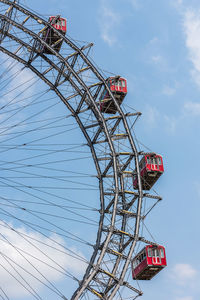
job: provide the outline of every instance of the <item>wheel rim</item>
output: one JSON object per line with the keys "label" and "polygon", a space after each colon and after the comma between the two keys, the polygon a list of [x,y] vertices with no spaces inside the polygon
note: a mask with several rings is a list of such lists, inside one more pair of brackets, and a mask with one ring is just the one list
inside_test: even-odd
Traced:
{"label": "wheel rim", "polygon": [[[141,219],[141,213],[143,197],[154,197],[153,195],[143,194],[139,169],[139,155],[127,121],[129,117],[137,118],[140,113],[130,114],[125,114],[119,106],[109,89],[105,80],[101,74],[88,58],[86,52],[87,46],[79,48],[71,41],[57,32],[63,40],[63,52],[58,53],[43,41],[38,33],[42,28],[48,24],[45,20],[12,1],[0,0],[2,10],[6,11],[10,6],[10,14],[1,13],[1,43],[0,50],[22,64],[33,72],[52,89],[69,110],[79,126],[90,149],[97,172],[100,192],[100,211],[99,226],[94,251],[84,276],[70,299],[93,298],[112,299],[120,289],[125,288],[132,290],[136,297],[142,294],[140,290],[127,281],[127,274],[136,244],[141,238],[139,234]],[[98,100],[103,87],[107,89],[117,108],[117,114],[113,117],[103,115],[99,110]],[[131,186],[132,178],[129,174],[136,168],[138,179],[138,189],[136,193]],[[38,52],[39,43],[51,50],[54,56],[50,57]],[[66,84],[71,86],[71,93],[66,96],[63,92]],[[36,25],[38,32],[30,30],[30,22]],[[89,82],[84,72],[89,72],[93,82]],[[36,67],[37,61],[44,62],[44,67]],[[23,37],[14,33],[13,28],[17,28]],[[91,111],[90,119],[85,122],[86,114]],[[18,46],[14,50],[12,45],[15,41]],[[105,154],[101,155],[103,145]],[[4,42],[10,40],[10,45]],[[121,139],[126,141],[121,145]],[[19,18],[14,18],[17,14]],[[23,52],[19,51],[23,48]]]}

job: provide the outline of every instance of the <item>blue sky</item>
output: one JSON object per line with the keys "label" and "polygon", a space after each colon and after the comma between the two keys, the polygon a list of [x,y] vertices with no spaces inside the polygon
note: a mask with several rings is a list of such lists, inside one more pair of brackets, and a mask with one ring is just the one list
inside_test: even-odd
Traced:
{"label": "blue sky", "polygon": [[157,205],[146,221],[148,228],[158,243],[166,246],[168,267],[150,282],[140,284],[145,295],[140,299],[149,300],[196,300],[200,298],[200,263],[198,259],[200,243],[199,237],[200,183],[199,140],[200,124],[200,2],[193,0],[96,0],[75,1],[63,0],[37,0],[31,1],[26,0],[25,3],[34,10],[46,16],[60,14],[68,19],[68,35],[76,40],[94,42],[94,46],[91,52],[91,57],[100,68],[127,78],[128,84],[128,94],[124,101],[124,109],[129,110],[128,105],[143,113],[136,125],[135,130],[138,140],[144,144],[153,151],[163,155],[165,170],[164,174],[156,185],[156,191],[163,197],[163,201]]}

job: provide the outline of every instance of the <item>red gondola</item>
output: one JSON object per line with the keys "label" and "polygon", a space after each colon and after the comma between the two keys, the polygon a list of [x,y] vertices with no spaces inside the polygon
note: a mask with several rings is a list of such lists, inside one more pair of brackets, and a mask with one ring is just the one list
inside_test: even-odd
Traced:
{"label": "red gondola", "polygon": [[162,246],[158,246],[148,245],[141,250],[132,261],[132,276],[134,280],[150,280],[167,265],[166,259],[165,248]]}
{"label": "red gondola", "polygon": [[[158,155],[154,153],[150,153],[150,154],[143,156],[139,164],[140,169],[140,173],[142,182],[142,186],[143,190],[150,190],[155,183],[162,174],[164,171],[163,160],[161,155]],[[134,172],[133,177],[133,185],[134,189],[138,189],[138,181],[136,172]]]}
{"label": "red gondola", "polygon": [[[48,45],[53,46],[54,49],[59,52],[62,45],[62,38],[55,33],[50,27],[46,27],[42,32],[42,37],[43,39]],[[50,17],[49,18],[49,23],[56,29],[64,35],[66,34],[67,30],[67,24],[66,19],[62,18],[59,16],[52,16]],[[43,49],[43,53],[49,54],[53,54],[50,50],[45,47]]]}
{"label": "red gondola", "polygon": [[[112,93],[117,101],[120,106],[122,102],[127,93],[127,80],[119,76],[117,77],[109,77],[106,81]],[[105,113],[111,114],[115,114],[117,112],[117,108],[106,89],[105,88],[100,97],[100,110]]]}

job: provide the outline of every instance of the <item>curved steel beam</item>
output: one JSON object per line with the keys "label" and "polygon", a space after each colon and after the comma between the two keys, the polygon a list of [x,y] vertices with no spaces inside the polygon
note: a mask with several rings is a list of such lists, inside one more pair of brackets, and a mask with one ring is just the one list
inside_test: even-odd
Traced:
{"label": "curved steel beam", "polygon": [[[96,119],[100,129],[104,132],[107,142],[109,146],[112,159],[112,163],[114,178],[114,199],[112,207],[112,215],[111,222],[108,233],[95,266],[93,264],[97,256],[100,244],[102,226],[103,228],[104,210],[103,179],[94,146],[88,134],[86,129],[75,110],[71,107],[69,103],[53,83],[51,82],[42,74],[29,63],[1,46],[0,50],[22,63],[29,68],[47,84],[51,87],[69,109],[79,125],[89,145],[95,164],[100,182],[101,202],[101,209],[102,213],[100,219],[99,231],[97,235],[97,244],[84,278],[79,287],[72,297],[72,299],[79,299],[99,271],[100,266],[107,249],[110,241],[114,233],[119,193],[119,182],[121,174],[118,169],[118,161],[116,151],[105,120],[89,89],[82,79],[78,75],[63,56],[57,52],[44,41],[40,36],[29,29],[6,16],[1,14],[0,17],[1,19],[24,32],[48,49],[59,59],[61,66],[64,65],[70,72],[82,88],[83,92],[77,87],[75,82],[71,79],[68,79],[70,83],[77,91],[82,98],[85,92],[87,95],[84,100],[91,109]],[[112,299],[123,282],[128,267],[136,244],[138,240],[142,201],[143,195],[139,167],[139,161],[137,149],[129,128],[125,115],[118,104],[115,98],[111,92],[104,78],[79,48],[66,37],[62,35],[59,31],[55,30],[50,24],[40,17],[17,4],[7,0],[0,0],[0,2],[11,5],[16,9],[45,26],[51,27],[63,40],[70,47],[75,50],[92,71],[109,93],[112,100],[115,104],[120,115],[134,155],[135,165],[138,176],[138,194],[137,215],[134,233],[134,238],[122,271],[112,290],[111,294],[107,298]],[[39,54],[35,48],[35,52],[43,59],[49,63],[51,67],[62,72],[61,68],[56,65],[47,57],[40,53]],[[33,46],[28,45],[23,41],[7,33],[8,36],[22,45],[33,50]],[[113,270],[116,274],[118,264],[117,262]],[[125,228],[125,222],[123,226]]]}

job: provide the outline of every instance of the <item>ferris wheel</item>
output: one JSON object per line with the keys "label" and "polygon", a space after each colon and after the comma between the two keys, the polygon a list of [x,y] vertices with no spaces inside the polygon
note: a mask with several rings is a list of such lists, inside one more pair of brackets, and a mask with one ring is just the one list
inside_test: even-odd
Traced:
{"label": "ferris wheel", "polygon": [[92,44],[79,45],[67,36],[67,20],[62,16],[50,16],[48,21],[15,1],[0,0],[0,50],[2,54],[0,80],[1,93],[0,112],[0,136],[1,140],[0,179],[1,190],[0,201],[0,238],[1,242],[0,253],[0,295],[1,299],[115,299],[134,299],[142,295],[139,280],[149,280],[166,266],[165,248],[149,238],[144,223],[145,218],[162,198],[153,190],[153,186],[164,171],[162,156],[150,151],[142,151],[134,134],[134,126],[141,113],[136,111],[122,109],[128,89],[126,79],[119,75],[105,75],[92,61],[89,56]]}

